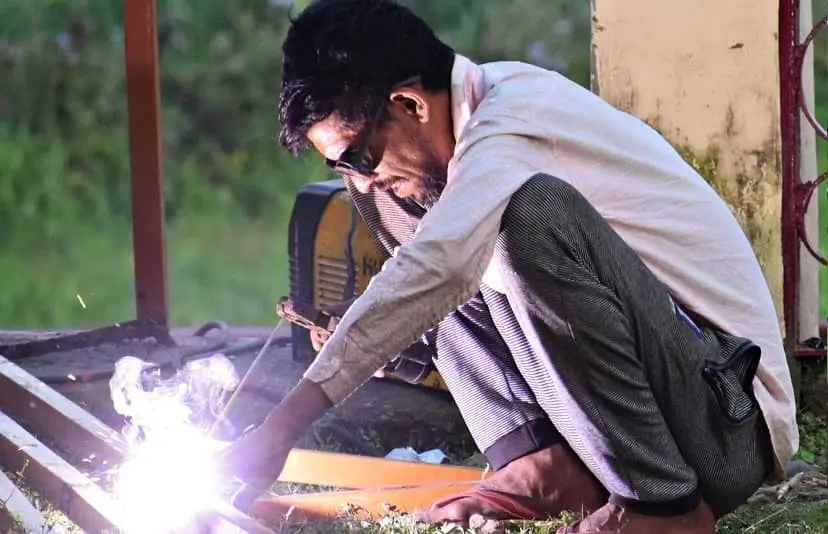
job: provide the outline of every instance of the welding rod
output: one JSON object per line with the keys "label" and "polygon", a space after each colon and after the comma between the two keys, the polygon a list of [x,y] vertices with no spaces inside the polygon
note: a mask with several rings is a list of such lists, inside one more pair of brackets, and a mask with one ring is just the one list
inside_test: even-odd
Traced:
{"label": "welding rod", "polygon": [[278,331],[285,321],[285,319],[281,318],[269,335],[265,343],[261,348],[242,378],[238,386],[233,392],[231,396],[208,431],[208,437],[212,437],[219,425],[223,422],[231,407],[238,395],[242,390],[251,375],[253,370],[259,361],[269,348]]}

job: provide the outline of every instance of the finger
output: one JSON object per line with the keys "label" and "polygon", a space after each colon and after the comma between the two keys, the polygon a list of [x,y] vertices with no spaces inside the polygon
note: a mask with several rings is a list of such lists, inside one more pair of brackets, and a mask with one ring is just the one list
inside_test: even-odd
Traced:
{"label": "finger", "polygon": [[231,498],[231,503],[234,507],[243,512],[246,512],[249,508],[267,489],[253,484],[245,484],[238,490],[234,494]]}
{"label": "finger", "polygon": [[312,335],[311,338],[312,345],[314,350],[317,352],[321,351],[322,347],[322,346],[318,339],[317,339],[315,335]]}

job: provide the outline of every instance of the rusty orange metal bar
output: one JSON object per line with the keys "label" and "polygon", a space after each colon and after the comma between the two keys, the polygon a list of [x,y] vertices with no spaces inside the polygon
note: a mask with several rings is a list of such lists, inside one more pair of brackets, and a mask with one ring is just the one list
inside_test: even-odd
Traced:
{"label": "rusty orange metal bar", "polygon": [[318,485],[339,488],[358,489],[477,482],[489,476],[489,472],[476,468],[429,464],[353,455],[300,449],[293,449],[290,453],[279,479],[280,482]]}
{"label": "rusty orange metal bar", "polygon": [[134,267],[137,316],[138,320],[150,320],[162,326],[168,326],[168,313],[165,246],[165,222],[161,133],[159,66],[155,0],[123,0],[126,75],[130,148],[131,189],[132,203]]}
{"label": "rusty orange metal bar", "polygon": [[[475,486],[476,481],[441,484],[433,484],[410,487],[392,487],[367,490],[356,490],[284,495],[269,495],[256,500],[247,511],[249,515],[277,523],[337,519],[347,508],[356,519],[375,520],[392,511],[405,514],[428,508],[441,499],[469,491]],[[417,467],[423,467],[424,464],[413,463]]]}

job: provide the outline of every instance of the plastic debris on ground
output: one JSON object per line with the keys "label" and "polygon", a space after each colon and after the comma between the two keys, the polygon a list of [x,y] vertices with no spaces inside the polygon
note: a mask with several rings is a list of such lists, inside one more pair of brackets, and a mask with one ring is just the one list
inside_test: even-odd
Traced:
{"label": "plastic debris on ground", "polygon": [[390,451],[386,456],[387,459],[406,461],[435,464],[442,464],[447,460],[447,456],[443,452],[438,449],[434,449],[420,453],[417,453],[412,447],[407,447],[403,448],[396,448]]}

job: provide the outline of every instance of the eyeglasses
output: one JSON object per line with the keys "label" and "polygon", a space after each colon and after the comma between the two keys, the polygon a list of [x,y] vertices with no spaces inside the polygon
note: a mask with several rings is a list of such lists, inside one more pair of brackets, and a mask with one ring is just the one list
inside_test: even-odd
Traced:
{"label": "eyeglasses", "polygon": [[339,173],[349,175],[356,175],[368,177],[372,177],[378,162],[375,162],[373,157],[369,149],[371,139],[379,123],[385,109],[385,102],[383,101],[374,115],[367,128],[360,134],[358,144],[347,148],[336,160],[327,158],[325,160],[326,165],[330,168]]}
{"label": "eyeglasses", "polygon": [[[386,104],[383,99],[368,125],[359,136],[357,144],[346,149],[336,160],[327,158],[325,160],[326,165],[337,173],[348,175],[355,175],[367,177],[373,177],[379,161],[375,160],[369,149],[371,140],[386,109]],[[415,76],[393,86],[389,93],[399,88],[413,84],[420,80],[420,76]]]}

